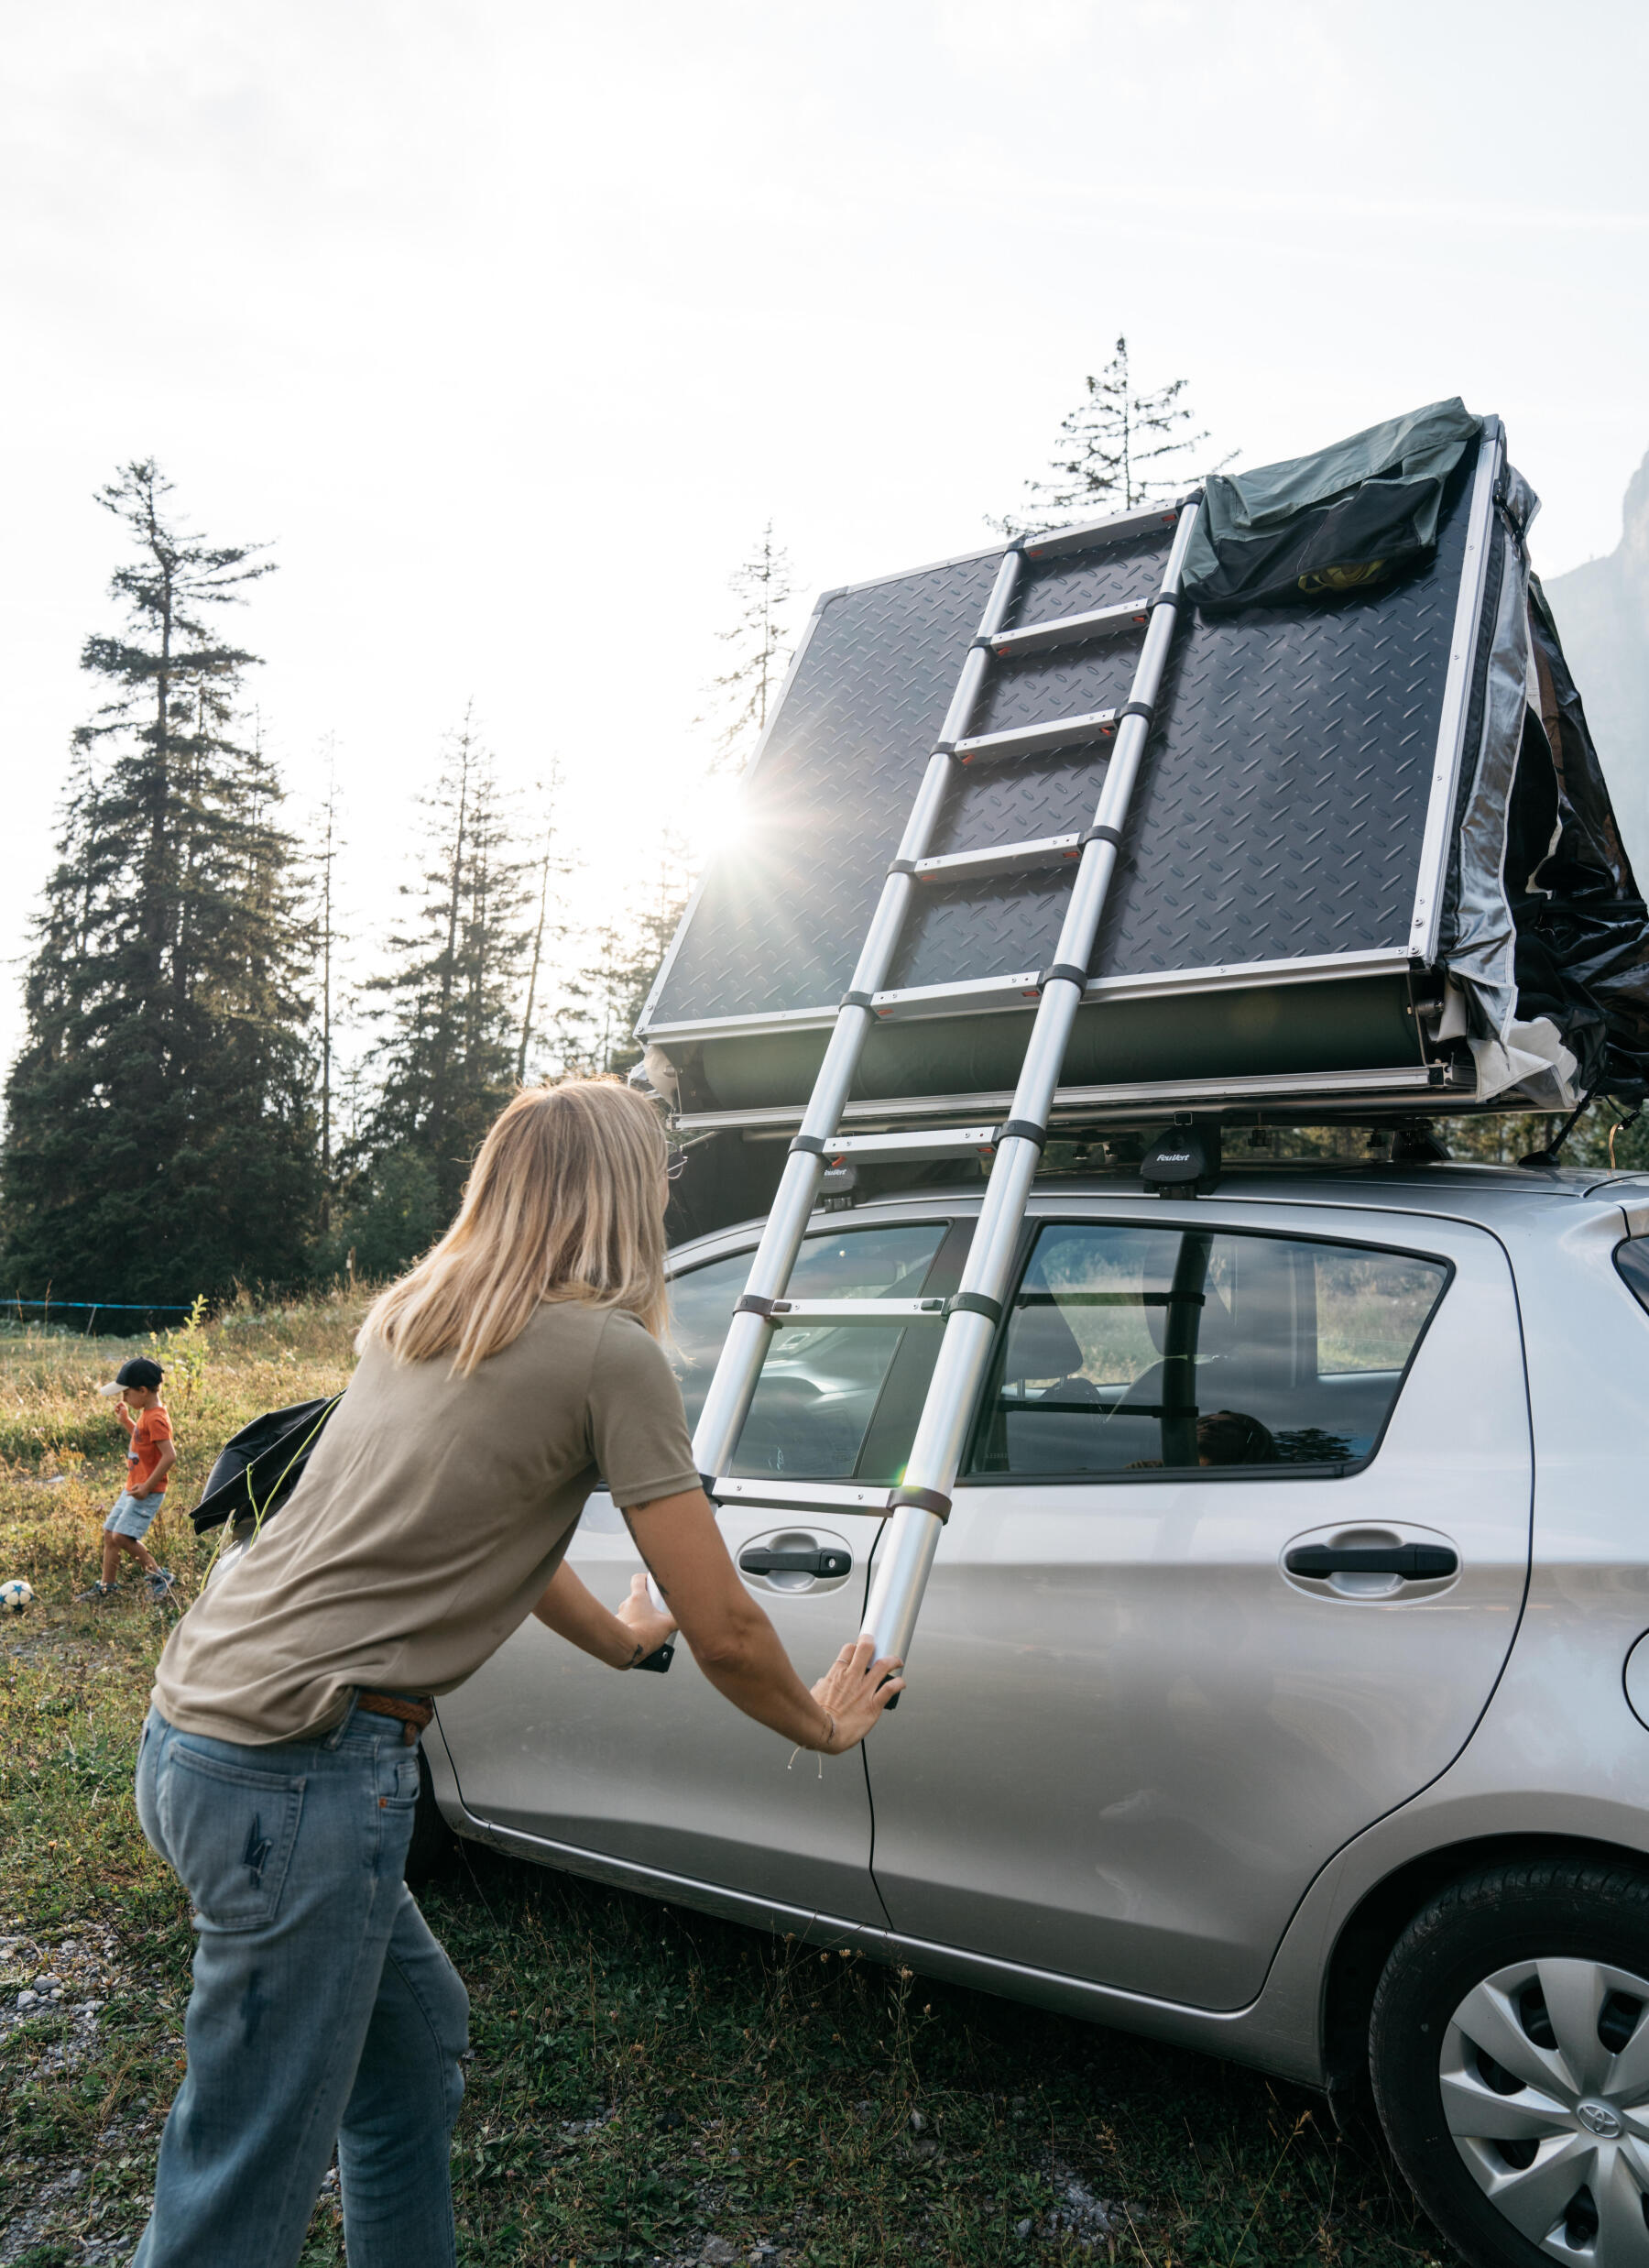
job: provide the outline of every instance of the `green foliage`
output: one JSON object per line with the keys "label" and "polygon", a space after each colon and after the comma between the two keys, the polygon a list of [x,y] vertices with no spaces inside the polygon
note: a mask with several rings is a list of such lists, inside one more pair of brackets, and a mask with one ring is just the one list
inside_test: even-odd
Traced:
{"label": "green foliage", "polygon": [[667,836],[651,886],[620,918],[599,927],[589,940],[591,959],[565,985],[562,1007],[551,1031],[551,1044],[562,1068],[592,1076],[609,1072],[624,1076],[640,1060],[641,1049],[632,1037],[686,902],[689,885],[678,838]]}
{"label": "green foliage", "polygon": [[1127,337],[1118,336],[1112,359],[1101,373],[1085,378],[1083,398],[1062,422],[1048,472],[1025,483],[1025,501],[1020,511],[990,523],[1008,535],[1115,512],[1187,488],[1195,477],[1187,462],[1207,439],[1184,398],[1188,381],[1181,378],[1142,393],[1134,387]]}
{"label": "green foliage", "polygon": [[437,1218],[442,1227],[455,1211],[475,1150],[512,1090],[518,1048],[519,981],[530,938],[525,869],[508,849],[512,830],[492,760],[465,718],[431,792],[425,798],[425,863],[418,882],[402,890],[414,903],[411,922],[388,942],[396,965],[366,988],[379,999],[381,1083],[354,1163],[370,1176],[377,1163],[403,1151],[422,1160],[433,1180]]}
{"label": "green foliage", "polygon": [[205,1328],[206,1299],[204,1294],[197,1294],[184,1323],[161,1333],[150,1334],[156,1358],[160,1361],[167,1375],[166,1397],[169,1408],[176,1412],[190,1406],[204,1379],[209,1354],[209,1337]]}
{"label": "green foliage", "polygon": [[352,1184],[350,1200],[336,1215],[333,1231],[317,1250],[317,1265],[322,1275],[380,1280],[400,1274],[436,1242],[447,1223],[433,1164],[415,1148],[405,1146],[388,1150],[372,1161]]}
{"label": "green foliage", "polygon": [[712,680],[708,690],[718,717],[716,738],[716,769],[742,770],[754,751],[783,680],[794,638],[790,613],[793,595],[792,574],[788,550],[774,542],[773,524],[768,521],[749,558],[732,574],[728,586],[739,608],[731,627],[715,634],[730,650],[727,669]]}
{"label": "green foliage", "polygon": [[278,823],[280,783],[260,748],[235,736],[243,678],[256,658],[219,635],[214,619],[269,567],[246,548],[213,546],[180,531],[167,508],[168,485],[150,463],[129,464],[99,499],[122,525],[131,551],[111,585],[127,617],[122,634],[90,637],[82,659],[107,696],[76,738],[77,761],[26,985],[27,1040],[9,1079],[0,1206],[8,1289],[71,1298],[174,1300],[244,1280],[283,1281],[299,1276],[316,1186],[294,845]]}

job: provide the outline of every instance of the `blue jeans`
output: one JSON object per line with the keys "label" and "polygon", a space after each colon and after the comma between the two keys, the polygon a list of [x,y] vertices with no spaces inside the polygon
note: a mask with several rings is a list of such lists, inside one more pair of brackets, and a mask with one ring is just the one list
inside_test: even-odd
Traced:
{"label": "blue jeans", "polygon": [[151,1708],[137,1760],[137,1802],[144,1835],[190,1891],[198,1935],[186,2023],[187,2070],[161,2137],[154,2208],[132,2268],[293,2268],[336,2142],[350,2268],[454,2268],[449,2142],[464,2088],[459,2058],[467,2051],[467,1994],[404,1885],[403,1873],[419,1781],[419,1759],[396,1720],[355,1710],[338,1729],[311,1740],[267,1747],[234,1744],[181,1733]]}

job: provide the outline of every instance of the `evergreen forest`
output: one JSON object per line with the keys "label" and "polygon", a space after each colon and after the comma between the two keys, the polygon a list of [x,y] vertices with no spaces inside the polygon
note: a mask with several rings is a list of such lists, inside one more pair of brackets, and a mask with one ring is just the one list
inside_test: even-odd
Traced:
{"label": "evergreen forest", "polygon": [[[195,536],[156,464],[133,461],[98,496],[116,531],[115,630],[87,637],[80,660],[93,690],[88,717],[74,733],[54,858],[41,897],[25,981],[26,1038],[5,1078],[0,1209],[5,1296],[30,1315],[176,1309],[241,1286],[276,1292],[342,1276],[381,1280],[428,1249],[453,1216],[481,1134],[520,1080],[571,1072],[626,1073],[639,1059],[632,1031],[684,900],[686,879],[672,860],[617,918],[585,931],[568,919],[553,770],[530,799],[509,788],[472,714],[453,721],[419,798],[417,848],[388,935],[356,938],[345,916],[347,848],[335,761],[319,824],[298,831],[257,722],[257,658],[238,635],[272,559],[257,549]],[[771,605],[761,609],[759,672],[771,671],[775,622]],[[744,654],[744,616],[728,635]]]}

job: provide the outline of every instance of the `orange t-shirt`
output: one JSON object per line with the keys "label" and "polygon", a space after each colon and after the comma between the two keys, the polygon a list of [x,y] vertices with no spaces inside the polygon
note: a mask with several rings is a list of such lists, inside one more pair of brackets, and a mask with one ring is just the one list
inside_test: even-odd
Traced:
{"label": "orange t-shirt", "polygon": [[[158,1406],[138,1414],[134,1424],[127,1453],[127,1489],[136,1485],[147,1487],[151,1474],[159,1459],[161,1445],[173,1437],[169,1419],[164,1408]],[[163,1494],[166,1485],[164,1477],[150,1493]]]}

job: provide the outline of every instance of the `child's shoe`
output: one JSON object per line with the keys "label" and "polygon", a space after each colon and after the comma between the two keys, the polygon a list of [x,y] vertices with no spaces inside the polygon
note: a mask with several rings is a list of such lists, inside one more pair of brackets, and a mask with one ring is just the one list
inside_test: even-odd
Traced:
{"label": "child's shoe", "polygon": [[105,1584],[100,1580],[89,1589],[75,1595],[73,1603],[80,1604],[106,1605],[114,1600],[116,1585]]}
{"label": "child's shoe", "polygon": [[145,1576],[146,1589],[150,1599],[158,1602],[165,1599],[174,1587],[175,1578],[169,1571],[157,1567]]}

